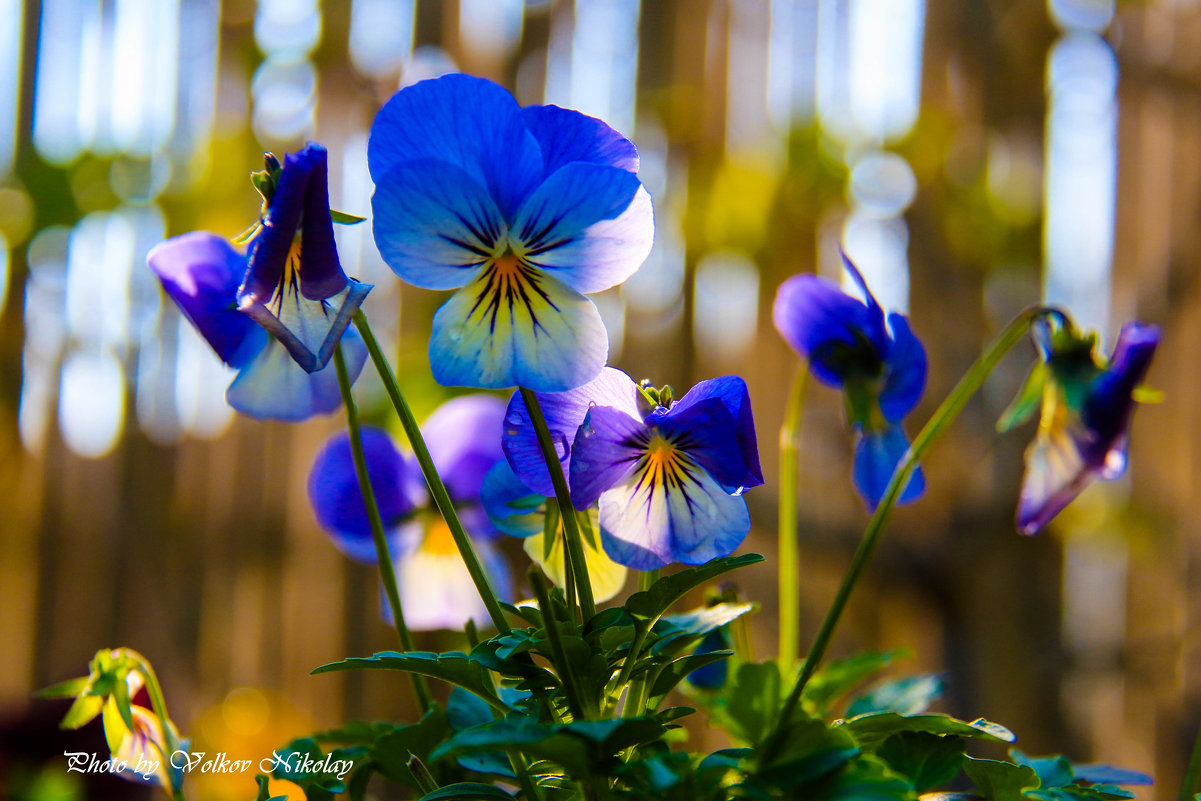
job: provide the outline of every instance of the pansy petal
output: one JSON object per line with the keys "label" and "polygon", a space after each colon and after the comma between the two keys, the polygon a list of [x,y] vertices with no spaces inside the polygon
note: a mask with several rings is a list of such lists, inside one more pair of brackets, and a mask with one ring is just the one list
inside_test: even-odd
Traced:
{"label": "pansy petal", "polygon": [[[318,522],[342,551],[355,560],[375,564],[376,552],[371,527],[358,481],[348,434],[341,431],[329,439],[315,459],[309,475],[308,488],[309,498]],[[416,501],[405,489],[405,461],[390,436],[383,430],[365,425],[361,430],[363,451],[373,492],[385,530],[392,532],[403,518],[414,509]],[[390,540],[389,547],[395,555],[396,542]]]}
{"label": "pansy petal", "polygon": [[1079,444],[1085,461],[1100,470],[1103,478],[1108,480],[1120,476],[1125,467],[1124,448],[1116,447],[1125,437],[1136,404],[1132,397],[1135,388],[1142,383],[1148,371],[1160,338],[1159,327],[1132,322],[1124,325],[1119,335],[1109,367],[1093,381],[1080,413],[1083,425],[1087,428],[1090,436]]}
{"label": "pansy petal", "polygon": [[480,491],[481,503],[494,527],[504,534],[519,537],[528,537],[542,533],[544,528],[546,496],[532,491],[518,478],[506,460],[502,458],[485,475]]}
{"label": "pansy petal", "polygon": [[[613,561],[604,553],[600,542],[593,543],[584,538],[582,546],[586,566],[595,601],[599,603],[610,600],[622,591],[628,574],[627,568]],[[548,554],[545,546],[544,533],[540,532],[524,541],[523,548],[532,561],[539,565],[556,586],[565,587],[565,563],[564,552],[565,540],[560,525]],[[598,526],[598,515],[593,509],[590,513],[594,528]]]}
{"label": "pansy petal", "polygon": [[458,291],[435,314],[429,352],[435,379],[443,385],[494,388],[520,386],[543,392],[561,392],[582,385],[597,375],[605,364],[609,342],[598,311],[590,300],[543,272],[528,268],[505,270],[495,266],[481,272],[475,280]]}
{"label": "pansy petal", "polygon": [[570,486],[573,503],[577,509],[585,509],[597,502],[603,493],[629,475],[645,452],[650,436],[647,423],[613,407],[597,406],[590,409],[575,436],[570,467]]}
{"label": "pansy petal", "polygon": [[[491,619],[444,522],[437,519],[422,532],[420,522],[406,527],[404,534],[412,544],[396,562],[396,574],[402,609],[409,629],[419,631],[443,629],[462,630],[469,619],[484,627],[491,626]],[[503,557],[492,543],[474,539],[473,544],[497,598],[508,599],[512,597],[511,578]],[[390,609],[385,602],[383,608],[385,620],[391,621]]]}
{"label": "pansy petal", "polygon": [[[708,690],[716,690],[721,688],[727,680],[728,668],[728,660],[722,659],[700,668],[688,674],[687,679],[689,683],[698,688]],[[729,649],[725,628],[715,628],[702,638],[694,653],[700,655]]]}
{"label": "pansy petal", "polygon": [[478,501],[485,474],[499,460],[503,460],[501,436],[505,404],[498,396],[483,394],[472,394],[451,399],[440,405],[420,427],[431,457],[453,500],[457,503]]}
{"label": "pansy petal", "polygon": [[599,119],[571,110],[552,105],[524,107],[522,111],[527,127],[540,146],[544,163],[544,175],[549,175],[570,162],[585,162],[605,165],[636,173],[640,164],[637,150],[632,142]]}
{"label": "pansy petal", "polygon": [[882,359],[872,344],[875,335],[868,333],[872,325],[872,314],[864,304],[842,292],[832,281],[810,274],[801,274],[788,279],[778,289],[773,308],[773,318],[776,328],[788,344],[801,355],[809,359],[810,368],[818,379],[830,386],[840,387],[850,370],[879,369],[882,365],[848,363],[848,359]]}
{"label": "pansy petal", "polygon": [[413,285],[428,289],[450,289],[462,286],[476,275],[479,267],[490,257],[507,230],[501,211],[482,184],[462,169],[450,164],[425,159],[398,164],[379,181],[372,199],[374,239],[383,259],[400,278]]}
{"label": "pansy petal", "polygon": [[259,232],[250,247],[249,270],[239,291],[239,303],[266,303],[296,276],[286,275],[297,265],[289,266],[289,260],[300,256],[294,250],[295,238],[305,206],[306,195],[310,177],[319,159],[315,152],[307,148],[297,153],[285,155],[284,164],[273,196]]}
{"label": "pansy petal", "polygon": [[845,251],[840,251],[841,256],[844,267],[860,290],[864,297],[864,301],[868,310],[868,332],[873,343],[882,355],[886,354],[890,344],[885,325],[885,316],[883,310],[871,291],[861,273],[848,256]]}
{"label": "pansy petal", "polygon": [[898,423],[916,406],[925,388],[927,372],[927,361],[924,348],[912,331],[905,316],[892,312],[888,317],[894,340],[887,359],[887,378],[879,396],[879,406],[885,418],[890,422]]}
{"label": "pansy petal", "polygon": [[[227,390],[226,401],[237,411],[257,418],[296,421],[304,420],[316,414],[329,413],[341,406],[341,395],[334,364],[313,373],[305,372],[278,341],[272,340],[261,353],[242,369]],[[341,340],[348,373],[352,384],[361,372],[367,357],[366,348],[355,329],[348,329]]]}
{"label": "pansy petal", "polygon": [[750,529],[750,519],[744,497],[728,495],[701,467],[684,458],[684,470],[671,472],[672,479],[667,478],[668,471],[657,470],[649,460],[620,484],[605,492],[600,499],[600,521],[605,552],[615,561],[637,570],[658,569],[671,563],[698,564],[732,553],[744,540]]}
{"label": "pansy petal", "polygon": [[293,286],[288,287],[265,304],[249,296],[244,297],[240,310],[272,335],[288,352],[298,365],[308,372],[315,372],[325,367],[350,324],[352,318],[374,285],[348,279],[339,293],[322,300],[308,300]]}
{"label": "pansy petal", "polygon": [[325,147],[315,143],[308,143],[301,153],[314,160],[304,199],[300,259],[300,286],[302,294],[311,301],[328,298],[342,291],[348,280],[340,264],[335,243],[328,189],[328,157]]}
{"label": "pansy petal", "polygon": [[147,261],[160,280],[165,290],[223,361],[234,368],[244,365],[267,345],[267,336],[255,322],[237,311],[237,290],[246,273],[247,265],[246,257],[233,248],[226,240],[211,233],[198,231],[171,238],[155,246],[148,255]]}
{"label": "pansy petal", "polygon": [[[864,431],[857,442],[854,458],[853,475],[856,488],[870,509],[874,509],[882,499],[894,472],[910,445],[900,426],[889,426],[882,431]],[[901,504],[915,500],[925,491],[924,478],[920,466],[911,475],[897,502]]]}
{"label": "pansy petal", "polygon": [[748,488],[742,481],[749,480],[756,481],[755,487],[763,482],[751,476],[736,437],[734,417],[718,398],[708,398],[689,406],[678,415],[653,416],[646,421],[670,442],[697,462],[729,493],[739,493]]}
{"label": "pansy petal", "polygon": [[1016,524],[1020,534],[1031,535],[1038,533],[1060,512],[1079,495],[1096,475],[1085,463],[1074,440],[1064,427],[1056,425],[1040,426],[1039,434],[1028,448],[1025,457],[1026,468],[1019,499]]}
{"label": "pansy petal", "polygon": [[381,108],[372,126],[368,144],[368,160],[371,176],[378,186],[396,165],[419,159],[432,159],[464,169],[495,198],[502,212],[508,217],[543,176],[543,163],[539,146],[527,128],[519,106],[508,92],[491,81],[459,74],[452,74],[414,84],[399,91]]}
{"label": "pansy petal", "polygon": [[667,414],[668,418],[676,418],[683,414],[695,404],[711,398],[719,399],[733,417],[735,424],[734,432],[746,471],[744,476],[734,485],[749,488],[764,484],[758,452],[756,435],[749,395],[745,381],[737,376],[726,376],[721,378],[703,380],[695,385],[684,396],[674,403]]}
{"label": "pansy petal", "polygon": [[641,266],[651,249],[654,229],[653,210],[650,197],[634,174],[614,167],[576,162],[565,166],[547,178],[528,198],[518,211],[508,235],[519,255],[549,272],[575,290],[585,294],[602,291],[623,282]]}
{"label": "pansy petal", "polygon": [[[570,476],[570,459],[572,443],[591,406],[611,406],[635,418],[641,417],[638,404],[639,392],[637,385],[627,374],[615,368],[605,367],[597,376],[582,386],[565,392],[551,393],[538,393],[538,399],[554,444],[562,462],[565,475]],[[546,496],[554,496],[554,488],[524,401],[518,391],[511,397],[504,420],[502,443],[505,454],[516,475],[530,489]]]}

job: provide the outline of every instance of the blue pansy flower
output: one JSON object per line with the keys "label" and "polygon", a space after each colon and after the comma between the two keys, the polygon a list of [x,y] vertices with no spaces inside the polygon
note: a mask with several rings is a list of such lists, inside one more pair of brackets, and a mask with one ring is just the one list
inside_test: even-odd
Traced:
{"label": "blue pansy flower", "polygon": [[624,282],[648,256],[654,232],[651,199],[636,176],[638,157],[633,144],[599,120],[555,106],[519,107],[508,91],[486,80],[455,74],[417,83],[398,92],[383,106],[372,126],[368,149],[369,168],[376,187],[373,202],[375,241],[385,261],[403,280],[425,289],[458,289],[434,317],[429,353],[435,378],[442,384],[491,388],[522,386],[547,393],[581,386],[597,374],[607,359],[608,339],[596,306],[585,296]]}
{"label": "blue pansy flower", "polygon": [[[461,629],[469,619],[488,626],[490,617],[464,564],[450,530],[429,499],[420,468],[413,457],[402,455],[387,432],[366,426],[362,430],[363,449],[369,475],[395,566],[402,607],[408,627],[414,630]],[[481,485],[488,470],[501,456],[499,436],[505,403],[492,395],[470,395],[449,400],[437,409],[421,427],[434,463],[499,597],[511,596],[510,577],[502,555],[494,543],[496,533],[480,504]],[[373,564],[377,561],[374,542],[355,471],[347,434],[343,431],[330,439],[319,454],[309,475],[309,495],[317,520],[329,534],[337,547],[353,559]],[[384,605],[385,618],[391,611]]]}
{"label": "blue pansy flower", "polygon": [[[864,295],[863,302],[846,294],[834,282],[808,273],[792,277],[779,286],[773,310],[774,324],[787,343],[808,360],[810,371],[823,383],[844,390],[848,421],[858,435],[854,458],[853,477],[856,488],[872,510],[880,502],[896,467],[909,445],[900,423],[919,401],[926,382],[927,364],[924,348],[911,330],[906,316],[893,312],[886,316],[859,271],[844,254],[844,265]],[[924,479],[920,468],[913,473],[897,502],[904,503],[917,499],[924,490]]]}
{"label": "blue pansy flower", "polygon": [[[561,458],[569,474],[573,503],[581,510],[598,503],[603,549],[613,561],[638,570],[653,570],[671,563],[699,564],[733,552],[749,532],[750,522],[743,491],[763,483],[746,383],[734,376],[702,381],[678,401],[672,401],[670,388],[658,391],[639,386],[618,370],[607,368],[595,380],[578,389],[539,397]],[[506,412],[504,446],[510,464],[520,480],[535,491],[542,491],[549,478],[545,467],[531,459],[537,441],[521,396],[515,393]]]}
{"label": "blue pansy flower", "polygon": [[327,364],[340,341],[353,381],[366,361],[366,348],[348,322],[372,286],[349,279],[341,269],[334,244],[327,186],[326,150],[312,143],[298,153],[289,155],[265,195],[265,214],[250,236],[249,256],[214,234],[196,231],[164,241],[149,252],[148,262],[173,300],[224,362],[238,371],[225,396],[235,410],[260,418],[300,420],[339,408],[342,399],[334,369]]}
{"label": "blue pansy flower", "polygon": [[[687,675],[688,682],[694,687],[704,690],[719,690],[726,682],[729,668],[727,659],[721,659],[693,671]],[[727,631],[725,627],[720,627],[712,630],[703,637],[693,653],[701,655],[729,649],[729,644],[727,640]]]}
{"label": "blue pansy flower", "polygon": [[1041,358],[1019,396],[997,425],[1003,431],[1027,418],[1041,402],[1041,413],[1037,436],[1026,452],[1026,470],[1017,511],[1017,527],[1022,534],[1037,534],[1094,479],[1111,480],[1122,475],[1126,467],[1129,428],[1138,389],[1148,370],[1161,336],[1158,327],[1131,321],[1122,328],[1110,360],[1097,357],[1095,335],[1082,335],[1066,317],[1055,316],[1038,320],[1031,329]]}

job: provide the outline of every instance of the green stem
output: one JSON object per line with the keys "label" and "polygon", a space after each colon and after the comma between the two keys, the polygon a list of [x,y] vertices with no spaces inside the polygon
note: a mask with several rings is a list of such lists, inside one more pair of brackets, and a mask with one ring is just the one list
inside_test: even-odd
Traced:
{"label": "green stem", "polygon": [[450,530],[465,565],[498,632],[507,633],[511,629],[485,571],[459,518],[444,484],[433,463],[419,427],[400,390],[395,376],[371,330],[365,315],[359,309],[354,316],[354,323],[363,339],[369,354],[397,413],[423,474],[435,504]]}
{"label": "green stem", "polygon": [[536,434],[552,481],[560,510],[566,543],[565,560],[566,572],[574,575],[582,612],[585,620],[590,619],[596,612],[594,597],[585,561],[579,524],[564,473],[536,393],[522,386],[520,392]]}
{"label": "green stem", "polygon": [[1197,735],[1186,771],[1182,781],[1179,797],[1179,801],[1192,801],[1201,790],[1201,727],[1199,727]]}
{"label": "green stem", "polygon": [[799,628],[799,568],[797,518],[798,447],[797,443],[808,373],[807,364],[801,364],[793,377],[787,403],[784,422],[780,431],[779,473],[778,538],[779,578],[778,582],[779,602],[779,664],[786,675],[792,675],[798,652]]}
{"label": "green stem", "polygon": [[[351,386],[340,344],[334,351],[333,358],[346,413],[349,441],[358,482],[365,506],[373,537],[381,579],[397,633],[404,651],[415,651],[414,642],[406,624],[400,599],[394,565],[388,547],[384,527],[369,475],[363,448],[358,410],[351,391]],[[410,677],[423,714],[430,708],[432,700],[426,678],[410,672]]]}
{"label": "green stem", "polygon": [[574,669],[564,650],[548,589],[540,570],[535,566],[531,566],[528,576],[541,612],[555,667],[563,687],[565,699],[575,721],[587,719],[585,706],[577,684]]}
{"label": "green stem", "polygon": [[808,652],[799,677],[778,716],[773,731],[765,740],[761,757],[764,764],[770,763],[781,744],[789,722],[800,700],[803,690],[821,662],[853,589],[875,549],[882,531],[903,489],[925,453],[954,420],[1002,359],[1026,334],[1031,324],[1039,317],[1061,312],[1045,307],[1035,307],[1020,314],[1008,325],[961,379],[914,440],[894,471],[883,498],[876,508],[824,620]]}

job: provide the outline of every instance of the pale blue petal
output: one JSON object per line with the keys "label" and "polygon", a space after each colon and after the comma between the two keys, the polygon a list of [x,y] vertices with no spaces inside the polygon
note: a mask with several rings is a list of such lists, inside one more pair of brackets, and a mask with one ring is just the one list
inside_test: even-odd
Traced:
{"label": "pale blue petal", "polygon": [[495,388],[519,386],[542,392],[561,392],[584,384],[596,376],[604,365],[608,350],[607,335],[597,309],[591,301],[550,276],[534,269],[506,278],[497,276],[496,269],[482,271],[475,280],[455,293],[435,314],[429,352],[435,380],[444,385]]}
{"label": "pale blue petal", "polygon": [[545,525],[545,505],[547,497],[539,493],[532,492],[516,475],[506,460],[501,459],[485,475],[480,492],[482,504],[492,523],[501,533],[517,537],[527,537],[543,533]]}
{"label": "pale blue petal", "polygon": [[316,372],[328,364],[335,348],[350,324],[352,318],[373,286],[346,278],[343,289],[326,299],[311,300],[303,296],[294,281],[266,303],[260,302],[251,295],[244,298],[241,310],[281,343],[295,361],[307,372]]}
{"label": "pale blue petal", "polygon": [[519,106],[507,91],[490,81],[454,73],[415,84],[399,91],[381,108],[372,126],[368,146],[368,163],[372,178],[378,186],[394,167],[405,162],[422,159],[434,159],[463,169],[488,191],[507,218],[543,177],[543,162],[539,146],[527,128]]}
{"label": "pale blue petal", "polygon": [[413,285],[429,289],[450,289],[462,286],[473,278],[484,261],[493,256],[507,229],[500,211],[483,186],[462,169],[446,163],[422,160],[402,163],[391,170],[378,182],[372,201],[374,239],[383,259],[400,278]]}
{"label": "pale blue petal", "polygon": [[[330,363],[322,370],[312,373],[305,372],[277,340],[272,339],[264,350],[240,371],[227,390],[226,397],[228,404],[239,412],[258,418],[298,421],[320,414],[332,412],[341,406],[341,395],[334,364]],[[354,328],[347,330],[341,341],[349,376],[352,383],[361,372],[367,357],[366,347]]]}
{"label": "pale blue petal", "polygon": [[676,481],[664,480],[664,471],[656,471],[648,460],[624,482],[605,492],[600,499],[600,521],[605,552],[616,562],[638,570],[658,569],[672,563],[699,564],[731,553],[742,543],[750,529],[750,518],[744,497],[730,495],[695,463],[685,459],[682,470],[675,472]]}
{"label": "pale blue petal", "polygon": [[577,291],[586,294],[604,290],[623,282],[639,268],[649,253],[653,242],[654,220],[650,196],[633,173],[612,167],[572,162],[546,179],[528,198],[518,212],[508,234],[518,255],[543,268]]}
{"label": "pale blue petal", "polygon": [[[572,443],[591,406],[611,406],[635,418],[641,418],[638,401],[640,395],[637,385],[627,374],[615,368],[605,367],[594,379],[575,389],[558,393],[538,393],[538,397],[554,446],[563,466],[564,474],[569,477]],[[504,422],[502,441],[505,454],[516,475],[530,489],[546,496],[554,496],[554,488],[524,401],[519,393],[514,393],[509,403]]]}
{"label": "pale blue petal", "polygon": [[528,128],[538,142],[544,162],[544,174],[549,175],[570,162],[586,162],[607,165],[631,172],[637,172],[639,165],[638,153],[633,143],[602,121],[575,111],[552,105],[525,107],[522,112]]}

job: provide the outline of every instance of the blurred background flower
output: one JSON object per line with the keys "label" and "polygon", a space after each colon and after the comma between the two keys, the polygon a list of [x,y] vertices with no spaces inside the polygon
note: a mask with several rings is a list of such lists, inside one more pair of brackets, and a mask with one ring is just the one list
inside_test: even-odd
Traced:
{"label": "blurred background flower", "polygon": [[[234,237],[260,210],[246,179],[266,150],[295,151],[309,138],[328,146],[332,205],[353,215],[371,213],[366,138],[376,111],[401,86],[457,68],[502,83],[521,105],[554,103],[600,117],[639,146],[640,178],[655,201],[656,243],[644,267],[619,288],[592,295],[607,328],[611,364],[683,388],[706,376],[742,374],[754,404],[766,485],[747,496],[753,528],[743,549],[774,551],[776,433],[795,356],[772,330],[768,308],[778,283],[801,271],[842,282],[838,245],[858,264],[885,310],[908,314],[928,350],[930,381],[911,421],[922,422],[992,334],[1019,309],[1041,299],[1063,304],[1112,351],[1119,322],[1136,317],[1164,328],[1149,380],[1167,399],[1136,416],[1127,476],[1092,486],[1036,540],[1014,535],[1012,515],[1030,429],[998,439],[992,427],[1030,366],[1033,350],[1012,357],[925,464],[925,498],[899,511],[832,651],[912,645],[911,672],[946,672],[948,711],[1001,721],[1018,733],[1026,754],[1065,748],[1079,761],[1115,762],[1165,778],[1143,797],[1164,798],[1181,772],[1201,706],[1195,524],[1201,429],[1196,412],[1201,196],[1201,20],[1195,0],[655,0],[169,0],[0,0],[0,545],[0,770],[30,786],[64,788],[55,706],[29,701],[30,690],[74,674],[97,648],[126,642],[155,661],[180,728],[189,730],[236,687],[258,687],[287,700],[301,721],[262,743],[382,709],[413,713],[407,686],[379,676],[307,675],[318,664],[392,647],[394,635],[380,620],[375,570],[336,555],[306,506],[306,480],[314,455],[341,424],[335,417],[293,426],[236,419],[222,397],[231,375],[160,291],[144,256],[161,239],[195,229]],[[813,391],[801,424],[802,642],[817,624],[863,524],[838,393]],[[336,231],[345,273],[377,286],[363,304],[420,419],[450,396],[432,380],[426,355],[437,293],[404,287],[378,257],[367,223]],[[775,640],[771,565],[747,577],[758,656]],[[383,390],[368,369],[355,387],[368,422],[391,424]],[[462,640],[428,632],[421,648],[458,648]]]}

